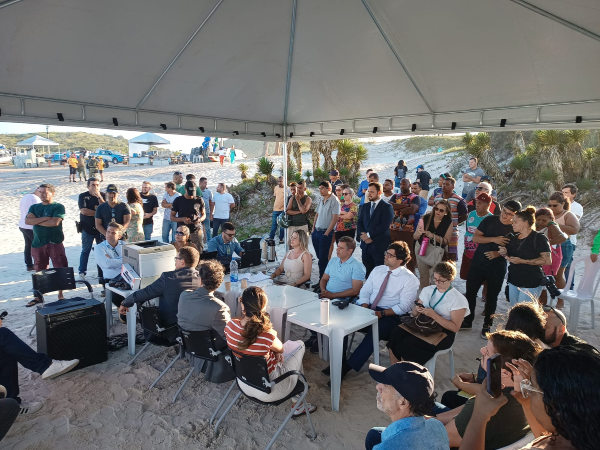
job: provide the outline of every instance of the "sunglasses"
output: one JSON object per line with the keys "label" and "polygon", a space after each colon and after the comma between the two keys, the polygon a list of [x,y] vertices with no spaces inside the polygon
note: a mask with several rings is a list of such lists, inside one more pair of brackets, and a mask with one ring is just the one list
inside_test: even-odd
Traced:
{"label": "sunglasses", "polygon": [[543,391],[538,388],[537,388],[532,385],[530,380],[526,379],[522,380],[521,379],[520,386],[521,393],[523,397],[524,398],[529,398],[532,392],[533,393],[538,393],[543,394]]}
{"label": "sunglasses", "polygon": [[560,205],[556,204],[548,204],[547,206],[551,208],[557,207]]}
{"label": "sunglasses", "polygon": [[185,235],[185,233],[180,231],[176,231],[176,232],[175,234],[179,236],[181,236]]}
{"label": "sunglasses", "polygon": [[[485,187],[478,187],[480,186],[476,187],[476,190],[483,190],[484,188]],[[487,189],[487,188],[484,189],[488,190]]]}
{"label": "sunglasses", "polygon": [[446,213],[446,209],[438,208],[434,208],[435,211],[440,211],[438,212]]}
{"label": "sunglasses", "polygon": [[554,307],[548,305],[544,305],[542,308],[544,312],[549,313],[551,310],[566,328],[566,324],[562,317],[562,315],[558,313]]}

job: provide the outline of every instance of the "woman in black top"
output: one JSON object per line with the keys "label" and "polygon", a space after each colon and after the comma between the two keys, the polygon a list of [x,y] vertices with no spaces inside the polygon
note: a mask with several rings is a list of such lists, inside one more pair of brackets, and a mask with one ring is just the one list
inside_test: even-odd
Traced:
{"label": "woman in black top", "polygon": [[407,173],[408,169],[404,161],[405,160],[400,160],[399,159],[398,164],[394,169],[395,179],[395,186],[396,188],[400,188],[400,183],[401,179],[405,178]]}
{"label": "woman in black top", "polygon": [[529,206],[516,213],[512,224],[514,233],[506,247],[499,247],[499,253],[509,261],[508,275],[509,299],[511,306],[524,301],[537,301],[542,291],[541,281],[544,276],[542,266],[551,264],[551,252],[548,240],[544,234],[531,229],[535,223],[535,214],[536,210],[533,206]]}
{"label": "woman in black top", "polygon": [[[435,240],[435,245],[447,246],[453,232],[452,223],[452,214],[450,205],[448,201],[444,199],[435,203],[433,210],[422,217],[413,235],[414,240],[418,241],[421,246],[425,237],[429,238],[429,245],[434,245],[433,240]],[[432,266],[427,265],[417,257],[417,263],[420,275],[420,289],[422,289],[430,284],[430,273]]]}

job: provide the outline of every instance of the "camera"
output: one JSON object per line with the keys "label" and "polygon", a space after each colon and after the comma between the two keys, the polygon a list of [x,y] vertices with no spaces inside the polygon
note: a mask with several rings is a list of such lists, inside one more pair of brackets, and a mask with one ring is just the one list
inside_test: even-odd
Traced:
{"label": "camera", "polygon": [[555,283],[555,279],[554,276],[548,275],[550,276],[544,276],[541,281],[541,286],[545,287],[553,300],[555,298],[558,297],[561,293],[561,292],[557,287]]}

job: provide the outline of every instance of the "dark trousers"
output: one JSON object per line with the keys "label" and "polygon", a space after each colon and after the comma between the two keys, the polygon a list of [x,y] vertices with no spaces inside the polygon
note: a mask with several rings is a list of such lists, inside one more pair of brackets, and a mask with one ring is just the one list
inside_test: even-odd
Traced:
{"label": "dark trousers", "polygon": [[42,374],[50,365],[52,360],[44,354],[36,352],[7,328],[0,326],[0,384],[6,388],[8,397],[16,400],[20,403],[19,393],[18,372],[18,363],[27,369]]}
{"label": "dark trousers", "polygon": [[474,319],[477,295],[479,290],[485,281],[487,281],[487,293],[485,305],[485,315],[483,327],[488,328],[492,326],[493,321],[492,316],[496,311],[498,296],[501,290],[505,275],[505,269],[496,267],[478,264],[473,264],[470,268],[467,278],[466,285],[466,297],[469,303],[470,314],[464,318],[465,324],[472,325]]}
{"label": "dark trousers", "polygon": [[388,240],[388,245],[376,247],[372,244],[368,244],[363,248],[362,253],[362,261],[366,269],[366,279],[370,275],[371,271],[376,267],[384,264],[384,255],[385,251],[389,245],[389,238]]}
{"label": "dark trousers", "polygon": [[[271,226],[270,235],[269,234],[270,239],[274,239],[275,237],[278,225],[277,222],[278,219],[281,214],[284,214],[284,211],[273,211],[272,214],[272,222]],[[279,239],[282,240],[284,239],[284,235],[285,231],[283,227],[279,227]]]}
{"label": "dark trousers", "polygon": [[[348,359],[349,366],[356,371],[360,371],[369,358],[374,352],[372,327],[370,326],[366,328],[368,330],[362,341]],[[387,341],[391,333],[399,324],[399,316],[395,315],[391,316],[384,316],[378,320],[379,339]],[[376,311],[383,311],[383,309],[378,307]]]}
{"label": "dark trousers", "polygon": [[31,253],[31,245],[34,237],[32,229],[27,229],[19,228],[23,235],[25,241],[25,245],[24,254],[25,263],[28,269],[33,269],[34,265]]}
{"label": "dark trousers", "polygon": [[0,442],[8,432],[18,415],[20,411],[20,405],[16,400],[8,398],[2,398],[0,401]]}
{"label": "dark trousers", "polygon": [[377,445],[382,444],[382,433],[385,429],[385,427],[374,427],[369,430],[366,436],[365,441],[365,450],[371,450]]}
{"label": "dark trousers", "polygon": [[335,241],[337,245],[338,244],[341,237],[346,236],[350,237],[355,240],[356,230],[357,229],[349,229],[351,230],[337,231],[334,234]]}
{"label": "dark trousers", "polygon": [[219,229],[223,223],[229,222],[229,219],[223,219],[213,218],[213,226],[212,233],[213,237],[218,236],[219,234]]}
{"label": "dark trousers", "polygon": [[[87,233],[84,229],[81,234],[82,243],[82,247],[78,272],[85,274],[87,273],[87,269],[89,257],[93,245],[94,239],[97,245],[104,240],[104,236],[99,233],[95,235]],[[100,268],[98,274],[100,278],[102,273]]]}
{"label": "dark trousers", "polygon": [[315,229],[311,236],[313,245],[316,255],[314,255],[318,258],[319,274],[319,278],[322,278],[328,263],[329,259],[329,251],[334,234],[332,230],[327,237],[324,233],[326,230]]}

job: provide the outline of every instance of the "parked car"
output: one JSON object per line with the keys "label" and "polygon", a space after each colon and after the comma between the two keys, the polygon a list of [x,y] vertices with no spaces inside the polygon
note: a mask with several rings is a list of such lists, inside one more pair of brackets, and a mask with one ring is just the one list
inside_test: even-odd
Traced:
{"label": "parked car", "polygon": [[52,162],[61,162],[62,158],[62,157],[65,153],[64,152],[60,153],[56,152],[58,153],[55,153],[45,154],[44,157],[46,161],[50,160]]}
{"label": "parked car", "polygon": [[127,164],[129,159],[128,156],[117,153],[110,150],[98,149],[91,153],[89,157],[95,157],[102,156],[103,160],[112,162],[114,164],[120,163]]}

